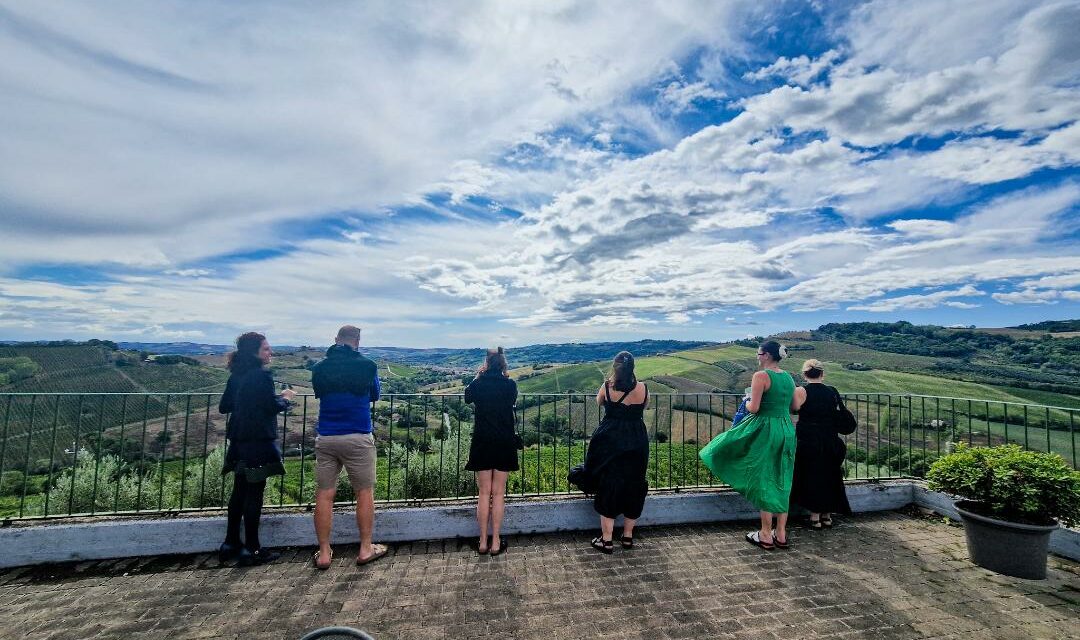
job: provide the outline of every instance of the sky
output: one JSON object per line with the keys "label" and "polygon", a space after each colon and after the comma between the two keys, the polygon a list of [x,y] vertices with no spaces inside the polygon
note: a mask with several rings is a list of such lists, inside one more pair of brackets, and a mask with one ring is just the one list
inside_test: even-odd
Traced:
{"label": "sky", "polygon": [[242,331],[261,330],[276,344],[328,344],[341,323],[361,325],[367,345],[427,347],[666,338],[720,341],[835,322],[886,321],[997,327],[1080,315],[1080,0],[867,2],[584,2],[212,2],[200,0],[0,2],[0,340],[87,339],[229,343]]}

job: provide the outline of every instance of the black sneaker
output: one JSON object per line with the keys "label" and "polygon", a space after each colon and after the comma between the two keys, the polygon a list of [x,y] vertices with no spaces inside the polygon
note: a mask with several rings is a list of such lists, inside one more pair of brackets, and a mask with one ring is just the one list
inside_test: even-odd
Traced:
{"label": "black sneaker", "polygon": [[238,557],[238,566],[255,566],[273,562],[281,557],[280,553],[265,548],[261,548],[253,552],[244,548],[240,553]]}
{"label": "black sneaker", "polygon": [[243,546],[239,544],[234,545],[232,544],[224,543],[219,546],[218,556],[219,562],[224,563],[237,559],[243,550]]}

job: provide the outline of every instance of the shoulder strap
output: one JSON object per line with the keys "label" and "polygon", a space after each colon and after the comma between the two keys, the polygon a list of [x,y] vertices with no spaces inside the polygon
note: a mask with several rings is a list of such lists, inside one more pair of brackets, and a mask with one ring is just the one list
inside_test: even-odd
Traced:
{"label": "shoulder strap", "polygon": [[604,391],[606,402],[611,402],[610,393],[610,386],[608,381],[604,381]]}
{"label": "shoulder strap", "polygon": [[618,404],[622,404],[624,399],[629,395],[630,391],[628,391],[623,393],[615,403]]}

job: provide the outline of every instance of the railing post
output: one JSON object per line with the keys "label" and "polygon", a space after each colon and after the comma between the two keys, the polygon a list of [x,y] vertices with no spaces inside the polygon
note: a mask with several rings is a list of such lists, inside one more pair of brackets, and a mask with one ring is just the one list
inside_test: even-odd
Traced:
{"label": "railing post", "polygon": [[[120,460],[122,464],[126,465],[126,441],[125,437],[126,423],[126,411],[128,399],[128,395],[126,393],[122,398],[119,441],[120,443]],[[114,486],[113,512],[119,511],[119,496],[120,482],[118,478]]]}
{"label": "railing post", "polygon": [[81,434],[81,429],[84,401],[84,395],[80,394],[78,404],[75,435],[72,446],[72,455],[71,480],[69,488],[68,507],[68,515],[71,515],[74,507],[74,500],[75,482],[78,469],[79,441]]}
{"label": "railing post", "polygon": [[180,476],[180,486],[179,509],[183,510],[185,502],[186,480],[187,448],[191,409],[191,396],[189,393],[186,397],[183,433],[182,454]]}
{"label": "railing post", "polygon": [[49,516],[50,496],[52,485],[52,479],[57,433],[59,418],[59,411],[60,401],[62,396],[56,395],[55,397],[51,439],[49,464],[47,473],[48,487],[45,492],[44,507],[44,515]]}
{"label": "railing post", "polygon": [[31,445],[34,423],[37,395],[32,395],[30,405],[30,414],[29,427],[26,434],[27,438],[26,450],[23,471],[23,483],[19,507],[19,518],[23,517],[30,473],[30,468],[29,464],[31,449]]}

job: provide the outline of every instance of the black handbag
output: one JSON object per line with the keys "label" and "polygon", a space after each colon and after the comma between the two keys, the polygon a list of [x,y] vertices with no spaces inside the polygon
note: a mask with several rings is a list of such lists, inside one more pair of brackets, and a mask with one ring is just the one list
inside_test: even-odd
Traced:
{"label": "black handbag", "polygon": [[569,470],[567,478],[568,482],[573,485],[578,487],[582,491],[587,494],[594,494],[596,489],[592,481],[591,474],[589,474],[584,464],[579,464]]}
{"label": "black handbag", "polygon": [[857,430],[858,424],[856,419],[852,412],[846,406],[838,392],[836,398],[837,405],[835,422],[837,433],[841,435],[849,435],[853,433]]}
{"label": "black handbag", "polygon": [[524,450],[525,446],[524,440],[521,434],[514,432],[514,440],[515,448],[519,450]]}

